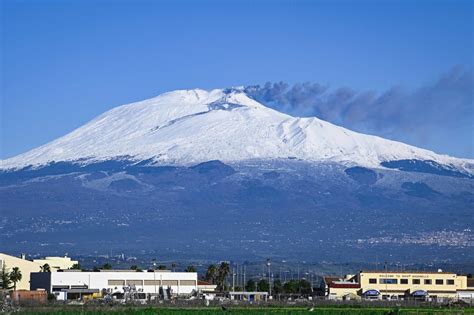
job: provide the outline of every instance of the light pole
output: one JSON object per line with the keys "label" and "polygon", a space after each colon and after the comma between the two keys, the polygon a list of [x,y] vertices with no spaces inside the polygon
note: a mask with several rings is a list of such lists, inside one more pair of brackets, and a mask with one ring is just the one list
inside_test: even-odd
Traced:
{"label": "light pole", "polygon": [[244,267],[243,272],[243,290],[245,293],[246,289],[246,267],[244,264],[243,269]]}
{"label": "light pole", "polygon": [[155,302],[156,304],[157,295],[156,278],[156,259],[153,259],[153,274],[154,278],[153,276],[154,282],[154,293],[155,297],[154,295]]}
{"label": "light pole", "polygon": [[388,273],[387,268],[387,264],[386,260],[384,266],[385,270],[385,274],[386,272],[385,277],[386,277],[385,282],[385,294],[387,301],[388,299]]}
{"label": "light pole", "polygon": [[272,292],[271,275],[271,262],[269,257],[267,260],[268,273],[269,283],[269,295],[271,298]]}
{"label": "light pole", "polygon": [[232,291],[235,292],[235,276],[236,274],[233,268],[232,271]]}

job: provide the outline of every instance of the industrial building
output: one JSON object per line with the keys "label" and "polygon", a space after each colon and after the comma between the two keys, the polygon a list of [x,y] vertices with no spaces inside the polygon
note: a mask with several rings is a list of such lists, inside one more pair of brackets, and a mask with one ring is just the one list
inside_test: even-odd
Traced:
{"label": "industrial building", "polygon": [[198,291],[197,272],[176,272],[157,270],[146,271],[114,270],[103,270],[96,272],[86,272],[66,270],[61,272],[47,273],[31,273],[31,290],[43,289],[56,295],[58,299],[79,299],[96,297],[108,295],[121,299],[127,298],[127,296],[133,296],[138,299],[145,299],[159,296],[166,299],[175,296],[182,295],[186,296]]}
{"label": "industrial building", "polygon": [[2,253],[0,253],[0,270],[5,266],[7,272],[10,272],[14,267],[18,267],[22,275],[22,279],[16,284],[16,290],[30,290],[30,274],[34,272],[40,272],[43,265],[48,264],[50,267],[50,271],[54,272],[60,269],[68,269],[78,262],[73,260],[66,256],[62,257],[49,256],[42,259],[34,259],[33,261],[26,259],[26,255],[24,253],[18,257]]}
{"label": "industrial building", "polygon": [[[18,267],[22,275],[22,279],[16,284],[16,290],[30,290],[30,274],[33,272],[39,272],[44,264],[37,261],[31,261],[26,259],[26,255],[23,254],[19,257],[14,256],[0,253],[0,270],[5,266],[7,272],[10,272],[14,267]],[[62,259],[62,257],[47,257],[51,260],[48,261],[54,261],[58,259]],[[58,268],[51,266],[50,271],[55,272]]]}
{"label": "industrial building", "polygon": [[24,256],[18,257],[13,256],[2,253],[0,253],[0,270],[5,266],[6,271],[10,272],[13,267],[18,267],[22,275],[22,278],[16,285],[17,290],[30,290],[30,272],[39,272],[41,269],[41,265],[28,260],[26,260]]}
{"label": "industrial building", "polygon": [[405,300],[419,300],[442,301],[454,299],[472,299],[474,292],[474,283],[465,276],[461,276],[450,272],[444,272],[441,271],[435,272],[367,271],[362,271],[355,275],[350,275],[343,278],[328,277],[324,277],[323,282],[326,294],[329,299],[339,300],[366,299]]}

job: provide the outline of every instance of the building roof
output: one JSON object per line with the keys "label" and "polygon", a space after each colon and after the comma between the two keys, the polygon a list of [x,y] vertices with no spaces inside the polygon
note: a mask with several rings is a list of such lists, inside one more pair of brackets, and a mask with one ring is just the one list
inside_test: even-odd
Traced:
{"label": "building roof", "polygon": [[349,282],[333,282],[328,286],[331,288],[360,288],[360,284],[359,283]]}
{"label": "building roof", "polygon": [[198,285],[203,286],[209,286],[214,285],[210,283],[202,280],[198,280]]}
{"label": "building roof", "polygon": [[340,281],[341,279],[341,277],[331,276],[326,276],[323,278],[326,285],[329,285],[336,281]]}
{"label": "building roof", "polygon": [[393,271],[387,270],[389,271],[383,270],[362,270],[364,271],[360,271],[360,273],[370,273],[389,274],[457,274],[453,272],[448,272],[428,271]]}

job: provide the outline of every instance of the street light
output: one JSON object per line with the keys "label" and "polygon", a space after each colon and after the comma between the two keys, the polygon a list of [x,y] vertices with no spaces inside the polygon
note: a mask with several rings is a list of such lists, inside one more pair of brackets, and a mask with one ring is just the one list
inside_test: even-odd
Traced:
{"label": "street light", "polygon": [[232,268],[232,291],[235,292],[235,278],[236,274],[234,268]]}
{"label": "street light", "polygon": [[271,275],[271,271],[270,266],[271,268],[271,262],[269,257],[267,260],[268,273],[269,283],[269,295],[271,298],[272,292]]}
{"label": "street light", "polygon": [[387,262],[386,260],[384,266],[385,270],[385,274],[386,272],[385,276],[386,280],[385,278],[385,292],[386,300],[388,300],[388,275],[387,266]]}
{"label": "street light", "polygon": [[156,303],[157,295],[156,278],[156,259],[153,259],[153,273],[154,279],[153,277],[154,281],[154,291],[155,295],[154,298]]}

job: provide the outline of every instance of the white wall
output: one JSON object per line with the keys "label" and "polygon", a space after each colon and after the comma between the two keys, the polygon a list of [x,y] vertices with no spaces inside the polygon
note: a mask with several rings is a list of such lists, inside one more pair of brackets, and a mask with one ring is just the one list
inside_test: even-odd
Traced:
{"label": "white wall", "polygon": [[[171,286],[173,294],[190,294],[193,290],[197,291],[197,273],[189,272],[137,272],[119,271],[115,272],[111,271],[112,272],[59,272],[51,273],[51,288],[44,288],[51,292],[53,286],[77,286],[86,285],[90,289],[111,289],[115,292],[123,292],[123,286],[111,285],[108,284],[108,280],[178,280],[178,284],[182,281],[193,281],[194,285],[186,285],[180,284],[176,286]],[[155,285],[136,285],[136,289],[142,289],[144,293],[155,293]],[[156,287],[156,292],[159,293],[159,284]],[[168,286],[164,284],[163,288],[166,289]]]}

